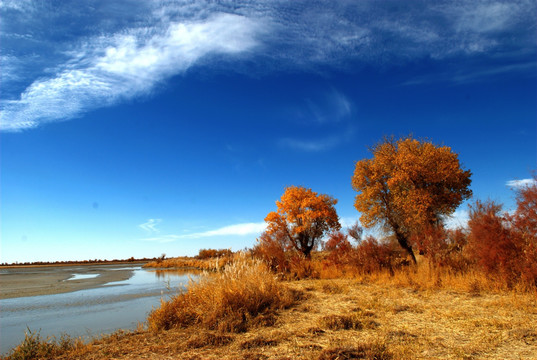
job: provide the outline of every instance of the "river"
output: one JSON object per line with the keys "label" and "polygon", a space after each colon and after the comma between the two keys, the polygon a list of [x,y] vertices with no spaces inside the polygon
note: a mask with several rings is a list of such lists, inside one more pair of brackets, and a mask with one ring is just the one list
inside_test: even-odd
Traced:
{"label": "river", "polygon": [[[41,337],[53,336],[60,337],[63,332],[74,337],[83,337],[87,339],[92,337],[111,333],[119,329],[135,329],[139,323],[143,323],[153,307],[158,307],[162,299],[167,299],[188,284],[189,278],[195,278],[199,272],[191,271],[165,271],[147,270],[137,266],[114,267],[112,271],[131,271],[132,275],[127,280],[105,283],[100,287],[58,294],[20,297],[0,300],[0,354],[5,354],[24,339],[24,333],[29,329],[34,333],[39,332]],[[67,281],[82,280],[103,275],[91,275],[92,265],[84,266],[84,274],[78,274],[80,267],[72,267],[72,274]],[[70,267],[64,267],[61,271],[69,271]],[[0,277],[8,275],[4,269]],[[31,271],[39,272],[39,268]]]}

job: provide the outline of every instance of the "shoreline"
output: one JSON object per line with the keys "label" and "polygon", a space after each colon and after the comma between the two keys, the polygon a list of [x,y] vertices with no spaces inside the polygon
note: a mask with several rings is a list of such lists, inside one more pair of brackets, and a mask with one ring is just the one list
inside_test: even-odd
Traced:
{"label": "shoreline", "polygon": [[[4,273],[0,274],[0,300],[24,297],[49,295],[65,293],[101,287],[109,283],[128,280],[132,277],[134,268],[143,265],[143,263],[104,263],[102,264],[94,264],[50,265],[37,266],[31,265],[20,267],[2,267],[0,270],[14,270],[8,273]],[[80,275],[95,275],[95,277],[70,280],[75,274]],[[125,269],[126,265],[131,269]]]}
{"label": "shoreline", "polygon": [[35,264],[20,264],[0,265],[0,270],[15,269],[30,268],[53,267],[85,266],[110,265],[138,265],[145,264],[154,260],[127,261],[129,260],[120,260],[118,261],[110,261],[88,262],[81,262],[59,263]]}

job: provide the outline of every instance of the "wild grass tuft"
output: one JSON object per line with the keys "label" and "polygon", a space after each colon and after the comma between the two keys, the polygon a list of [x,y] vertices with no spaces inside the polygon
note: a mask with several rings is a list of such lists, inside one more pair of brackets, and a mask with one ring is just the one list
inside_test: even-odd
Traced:
{"label": "wild grass tuft", "polygon": [[323,327],[332,330],[348,330],[352,329],[357,330],[363,329],[364,325],[361,320],[360,317],[355,314],[350,315],[328,315],[321,318],[320,322]]}
{"label": "wild grass tuft", "polygon": [[74,339],[66,335],[62,335],[58,340],[54,337],[49,337],[44,339],[40,336],[40,332],[33,332],[28,328],[25,334],[24,340],[17,346],[3,359],[8,360],[20,360],[43,359],[53,359],[62,354],[85,346],[80,339]]}
{"label": "wild grass tuft", "polygon": [[216,334],[209,332],[203,332],[193,336],[187,341],[186,346],[189,348],[202,348],[208,346],[223,346],[227,345],[235,339],[232,336],[223,334]]}
{"label": "wild grass tuft", "polygon": [[318,360],[340,360],[361,359],[384,360],[391,360],[393,357],[392,353],[388,350],[385,344],[381,343],[374,343],[372,344],[360,344],[356,346],[342,347],[337,347],[324,350],[319,354]]}
{"label": "wild grass tuft", "polygon": [[243,332],[256,322],[255,318],[261,315],[265,318],[270,318],[270,315],[279,309],[290,307],[295,301],[298,296],[276,279],[274,275],[262,261],[250,259],[244,255],[240,255],[220,273],[203,275],[197,282],[192,281],[189,285],[187,290],[179,294],[168,301],[162,301],[160,308],[153,310],[148,319],[149,329],[156,331],[179,327],[188,327],[194,325],[199,325],[207,329],[229,332]]}

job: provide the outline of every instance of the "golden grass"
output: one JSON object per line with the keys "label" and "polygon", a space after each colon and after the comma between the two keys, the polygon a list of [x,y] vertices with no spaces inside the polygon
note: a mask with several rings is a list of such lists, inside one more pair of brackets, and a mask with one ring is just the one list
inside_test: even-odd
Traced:
{"label": "golden grass", "polygon": [[[187,326],[171,326],[169,330],[154,331],[141,329],[133,332],[117,333],[49,358],[94,360],[107,359],[314,359],[537,359],[537,293],[497,287],[477,275],[467,278],[451,274],[440,274],[440,281],[425,269],[419,268],[406,273],[380,274],[354,279],[316,279],[279,282],[269,273],[259,277],[265,270],[251,270],[260,264],[243,262],[242,265],[228,266],[223,273],[207,277],[193,293],[200,294],[188,301],[203,301],[203,306],[193,304],[194,321]],[[303,295],[299,298],[293,297],[294,305],[262,309],[257,316],[232,309],[247,309],[250,305],[236,305],[248,298],[258,299],[254,303],[261,303],[268,292],[274,292],[277,287],[282,295],[285,287]],[[227,324],[234,319],[214,309],[225,308],[248,319],[245,327]]]}
{"label": "golden grass", "polygon": [[143,267],[146,268],[193,268],[201,270],[214,271],[220,270],[233,261],[233,256],[227,256],[225,257],[218,257],[206,259],[200,259],[189,257],[181,257],[171,258],[163,260],[159,260],[146,263]]}
{"label": "golden grass", "polygon": [[259,315],[263,321],[271,316],[276,310],[290,306],[295,300],[295,295],[275,277],[264,263],[258,260],[249,259],[244,255],[240,255],[221,272],[212,275],[206,274],[197,281],[191,281],[187,289],[168,301],[162,301],[160,308],[154,310],[148,318],[149,328],[154,331],[165,330],[175,327],[186,327],[194,325],[200,325],[207,329],[234,332],[246,331],[251,324],[257,323]]}

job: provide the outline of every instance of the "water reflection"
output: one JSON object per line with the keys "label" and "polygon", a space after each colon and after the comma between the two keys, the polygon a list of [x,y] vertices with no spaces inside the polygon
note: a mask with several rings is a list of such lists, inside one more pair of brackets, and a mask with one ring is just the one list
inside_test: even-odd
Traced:
{"label": "water reflection", "polygon": [[202,272],[191,269],[171,270],[145,270],[138,266],[129,268],[134,274],[129,280],[108,283],[101,287],[97,288],[61,294],[17,298],[0,300],[0,354],[5,354],[14,346],[21,342],[27,327],[33,331],[41,330],[41,337],[58,336],[64,333],[74,336],[84,336],[110,333],[120,329],[134,329],[139,322],[144,322],[152,308],[160,306],[160,300],[176,293],[186,287],[190,279],[195,280]]}

